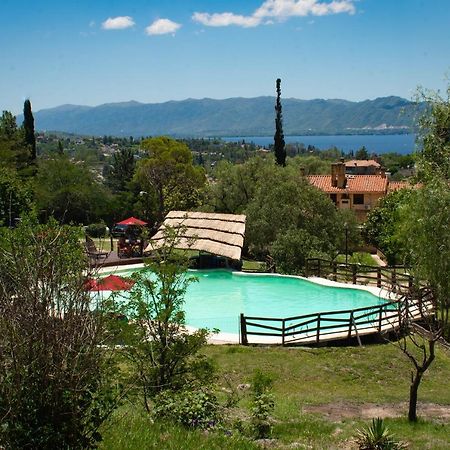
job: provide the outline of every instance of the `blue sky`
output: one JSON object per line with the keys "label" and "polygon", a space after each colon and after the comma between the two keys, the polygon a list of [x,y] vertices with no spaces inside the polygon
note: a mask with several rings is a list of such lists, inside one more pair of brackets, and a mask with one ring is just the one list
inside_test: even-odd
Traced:
{"label": "blue sky", "polygon": [[165,0],[0,0],[0,108],[19,113],[25,98],[31,98],[34,111],[67,103],[88,105],[133,100],[144,102],[160,102],[190,98],[219,98],[275,95],[275,78],[282,78],[282,96],[301,98],[339,98],[357,100],[396,94],[410,99],[418,85],[433,89],[446,88],[445,76],[450,73],[450,1],[443,0]]}

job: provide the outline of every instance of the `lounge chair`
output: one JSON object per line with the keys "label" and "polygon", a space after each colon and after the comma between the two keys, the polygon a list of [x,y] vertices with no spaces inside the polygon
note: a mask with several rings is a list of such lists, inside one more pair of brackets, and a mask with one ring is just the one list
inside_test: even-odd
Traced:
{"label": "lounge chair", "polygon": [[86,251],[89,257],[94,259],[97,260],[102,258],[106,258],[109,254],[109,252],[102,251],[98,250],[95,244],[95,243],[90,237],[86,236],[86,244],[85,242]]}

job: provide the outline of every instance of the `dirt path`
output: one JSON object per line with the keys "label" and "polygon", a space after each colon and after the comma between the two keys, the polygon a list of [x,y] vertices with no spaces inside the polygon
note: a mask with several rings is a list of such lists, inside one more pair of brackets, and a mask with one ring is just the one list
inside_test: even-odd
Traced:
{"label": "dirt path", "polygon": [[[386,404],[380,404],[366,403],[362,404],[346,403],[339,403],[316,405],[307,405],[303,406],[303,412],[308,413],[318,413],[326,416],[329,420],[336,421],[349,418],[361,418],[368,419],[377,417],[386,418],[403,417],[407,416],[408,404],[406,403]],[[446,420],[450,420],[450,405],[442,405],[430,403],[418,403],[418,416],[425,418],[441,418]]]}

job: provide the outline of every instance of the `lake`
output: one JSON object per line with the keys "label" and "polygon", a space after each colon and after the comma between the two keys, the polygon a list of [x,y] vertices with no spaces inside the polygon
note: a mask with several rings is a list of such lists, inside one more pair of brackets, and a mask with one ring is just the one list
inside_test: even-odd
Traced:
{"label": "lake", "polygon": [[[312,136],[285,136],[286,143],[302,143],[306,146],[311,145],[323,150],[335,147],[346,152],[354,151],[355,152],[364,145],[369,153],[373,152],[379,154],[393,152],[404,154],[412,153],[415,149],[415,140],[416,136],[413,134],[394,134],[392,135],[346,135]],[[235,137],[224,137],[223,140],[229,142],[241,142],[244,140],[249,143],[252,142],[261,146],[267,146],[273,143],[273,136],[269,136]]]}

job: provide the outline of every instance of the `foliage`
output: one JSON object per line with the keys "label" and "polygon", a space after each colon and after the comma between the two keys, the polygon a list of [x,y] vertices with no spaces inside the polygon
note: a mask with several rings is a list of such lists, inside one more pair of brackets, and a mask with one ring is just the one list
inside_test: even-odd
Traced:
{"label": "foliage", "polygon": [[450,187],[446,181],[435,179],[422,188],[413,192],[408,202],[402,207],[398,231],[398,238],[402,240],[407,250],[407,256],[412,265],[412,272],[418,279],[428,282],[432,289],[440,311],[440,318],[446,331],[446,337],[450,338],[449,321],[450,295],[450,279],[448,275],[450,271]]}
{"label": "foliage", "polygon": [[360,160],[367,160],[369,159],[369,155],[365,146],[362,146],[355,154],[355,159]]}
{"label": "foliage", "polygon": [[407,253],[404,241],[400,239],[396,231],[400,218],[400,213],[404,205],[408,204],[408,201],[412,194],[411,190],[406,189],[402,189],[390,193],[381,199],[375,208],[372,209],[369,213],[363,229],[363,233],[367,242],[380,249],[385,255],[390,265],[408,262],[406,258]]}
{"label": "foliage", "polygon": [[175,423],[181,424],[189,428],[193,428],[208,429],[216,426],[219,419],[219,405],[216,396],[209,390],[203,388],[193,389],[184,389],[175,392],[170,390],[166,390],[160,393],[155,397],[153,413],[156,420],[163,421],[167,419]]}
{"label": "foliage", "polygon": [[165,137],[156,137],[142,141],[141,146],[147,156],[138,162],[135,179],[141,187],[143,192],[152,199],[153,207],[153,212],[158,222],[162,221],[166,213],[172,209],[187,210],[199,206],[206,180],[204,170],[200,167],[193,165],[191,152],[186,145],[176,140]]}
{"label": "foliage", "polygon": [[320,254],[322,246],[322,242],[317,238],[304,229],[289,228],[285,233],[280,233],[272,244],[270,253],[274,260],[277,271],[288,274],[298,274],[305,265],[307,258],[316,257]]}
{"label": "foliage", "polygon": [[381,418],[374,418],[370,426],[364,429],[357,431],[357,436],[356,441],[360,450],[399,450],[407,448],[405,444],[397,441],[386,426]]}
{"label": "foliage", "polygon": [[[319,250],[332,256],[338,253],[345,239],[344,225],[340,214],[327,196],[317,189],[313,187],[292,167],[288,166],[283,169],[277,166],[266,172],[256,185],[254,197],[245,210],[247,217],[247,223],[246,238],[249,249],[256,257],[265,257],[269,252],[274,242],[279,238],[286,242],[280,237],[289,230],[303,230],[318,240],[314,243],[320,243]],[[289,238],[293,237],[291,232]],[[353,236],[353,232],[348,235]]]}
{"label": "foliage", "polygon": [[442,177],[450,181],[450,84],[446,91],[446,97],[441,96],[439,93],[423,90],[419,90],[418,95],[418,100],[426,102],[427,107],[423,114],[419,120],[419,143],[421,147],[418,160],[419,176],[422,180],[426,180],[431,177]]}
{"label": "foliage", "polygon": [[194,279],[186,274],[188,258],[186,253],[175,250],[179,238],[175,230],[166,228],[164,244],[146,263],[145,269],[134,275],[135,284],[130,293],[130,300],[123,310],[130,321],[123,324],[123,332],[128,344],[124,350],[125,355],[133,367],[136,374],[138,384],[142,390],[146,409],[150,411],[150,401],[157,394],[165,390],[176,391],[211,382],[214,370],[210,362],[198,351],[205,345],[208,334],[206,328],[191,332],[184,328],[185,315],[183,309],[184,297],[187,287]]}
{"label": "foliage", "polygon": [[0,226],[4,225],[13,226],[15,223],[15,219],[19,218],[23,213],[28,212],[32,205],[32,194],[30,185],[22,181],[14,170],[0,167]]}
{"label": "foliage", "polygon": [[106,337],[106,318],[100,309],[95,314],[91,310],[91,298],[84,288],[86,277],[86,262],[79,240],[81,231],[67,227],[59,227],[53,220],[47,225],[38,225],[35,219],[26,219],[14,230],[3,229],[0,236],[0,414],[2,421],[0,432],[0,445],[6,448],[36,448],[43,449],[66,448],[76,449],[93,448],[101,438],[98,429],[115,405],[117,391],[109,376],[113,368],[107,350],[100,347]]}
{"label": "foliage", "polygon": [[0,166],[18,170],[22,172],[26,169],[29,155],[24,140],[23,130],[18,128],[16,122],[16,118],[8,111],[3,111],[2,115],[0,118]]}
{"label": "foliage", "polygon": [[35,163],[37,158],[36,145],[36,140],[34,126],[34,118],[32,112],[31,103],[29,99],[26,99],[24,103],[23,113],[24,115],[23,127],[24,131],[24,137],[25,143],[29,148],[30,153],[29,158],[31,163]]}
{"label": "foliage", "polygon": [[34,182],[37,207],[44,219],[52,215],[62,223],[91,223],[104,216],[108,210],[109,196],[105,190],[94,178],[90,170],[82,164],[76,164],[70,161],[67,156],[57,156],[53,159],[41,161],[39,165],[39,170]]}
{"label": "foliage", "polygon": [[244,212],[248,204],[253,200],[258,182],[265,177],[267,173],[272,171],[272,160],[266,160],[260,157],[255,157],[250,159],[243,164],[232,164],[227,161],[223,161],[218,165],[214,175],[216,179],[210,186],[211,205],[215,211],[224,213],[239,214]]}
{"label": "foliage", "polygon": [[96,238],[104,237],[106,236],[107,228],[105,223],[103,222],[99,222],[101,223],[96,223],[88,225],[85,230],[87,235],[91,237]]}
{"label": "foliage", "polygon": [[257,439],[263,439],[270,436],[272,427],[270,420],[270,416],[274,409],[275,404],[273,396],[271,392],[273,384],[273,377],[268,374],[263,372],[260,369],[256,369],[253,375],[251,384],[253,397],[251,411],[251,422],[253,430]]}
{"label": "foliage", "polygon": [[126,190],[127,185],[132,179],[134,175],[136,165],[135,152],[129,148],[122,148],[113,154],[111,162],[110,168],[107,174],[107,181],[110,187],[116,192],[122,191]]}
{"label": "foliage", "polygon": [[277,164],[284,167],[286,163],[286,153],[282,121],[282,116],[281,93],[281,79],[278,78],[276,81],[276,86],[277,96],[275,109],[276,113],[276,117],[275,121],[276,131],[274,137],[274,149],[276,161]]}

